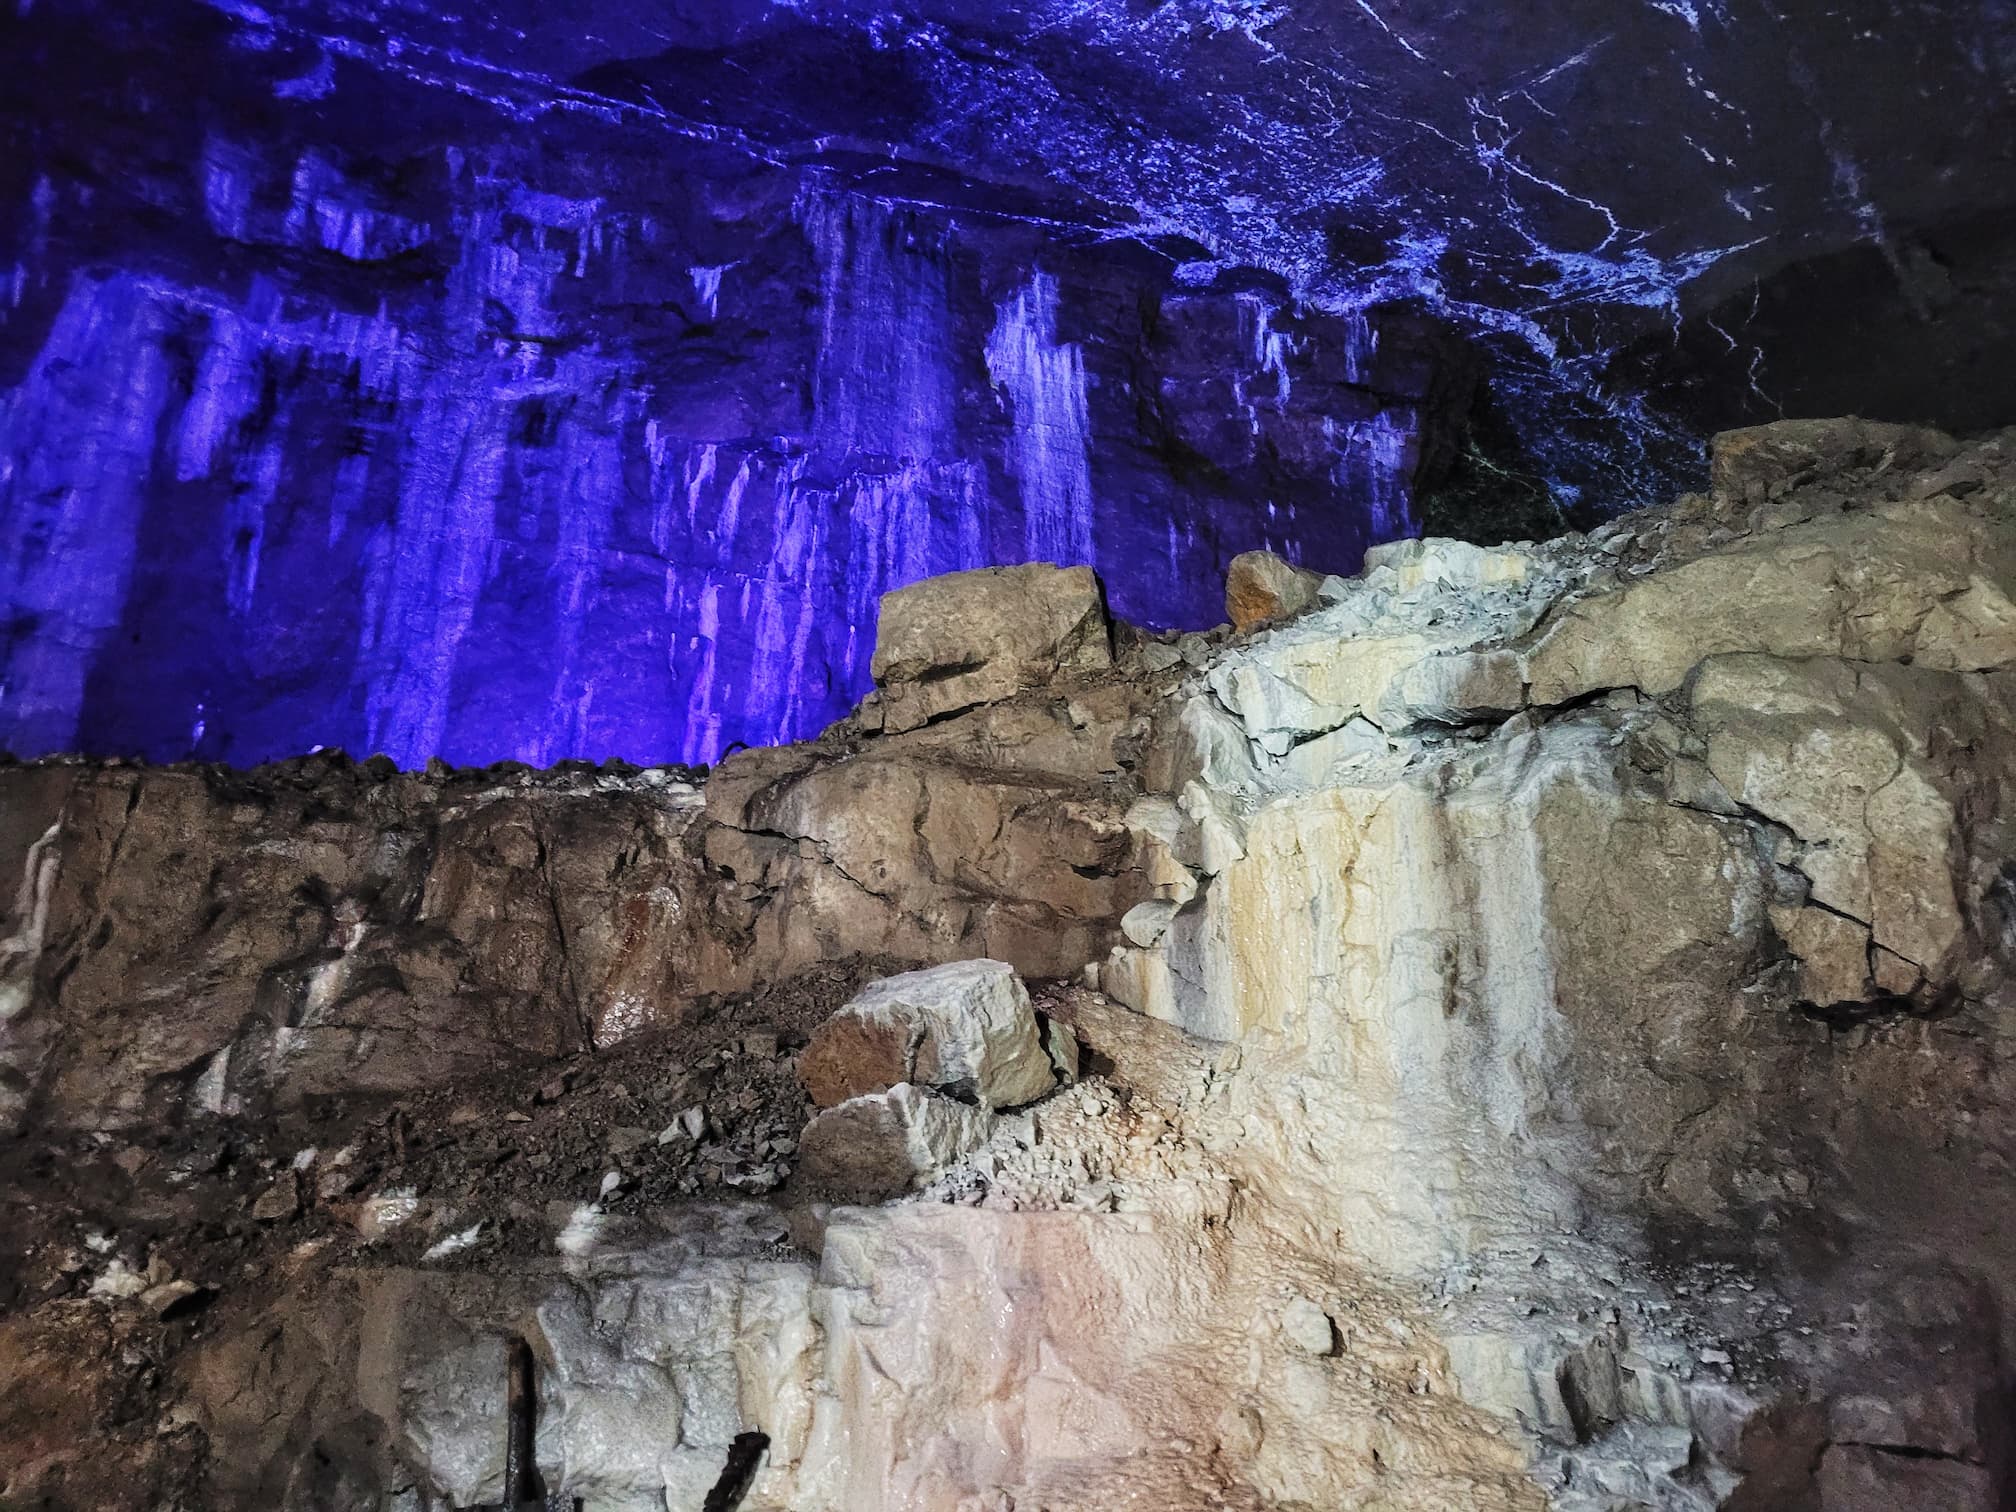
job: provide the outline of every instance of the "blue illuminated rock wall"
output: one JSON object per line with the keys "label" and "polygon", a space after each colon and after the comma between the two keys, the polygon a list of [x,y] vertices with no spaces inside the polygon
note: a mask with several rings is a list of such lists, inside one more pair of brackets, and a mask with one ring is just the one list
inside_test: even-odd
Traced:
{"label": "blue illuminated rock wall", "polygon": [[[813,730],[860,691],[876,595],[925,571],[1034,557],[1097,562],[1122,613],[1157,626],[1214,620],[1222,562],[1256,544],[1348,569],[1366,540],[1413,529],[1417,483],[1456,456],[1432,504],[1450,528],[1496,529],[1508,478],[1533,530],[1668,496],[1700,475],[1707,430],[1806,406],[1971,427],[2016,416],[2016,5],[2009,0],[1852,1],[1804,12],[1738,0],[1564,0],[1519,14],[1437,0],[1294,6],[1267,0],[590,0],[439,8],[398,0],[15,0],[0,13],[0,745],[245,760],[326,743],[400,758],[694,757]],[[1488,395],[1471,407],[1472,362],[1488,363]]]}
{"label": "blue illuminated rock wall", "polygon": [[459,149],[352,171],[329,148],[237,141],[213,129],[153,190],[176,224],[148,239],[115,225],[103,256],[78,255],[99,210],[91,186],[44,172],[29,187],[0,333],[10,364],[0,370],[0,744],[24,755],[71,750],[248,763],[325,745],[421,761],[712,760],[725,748],[813,734],[864,693],[879,596],[922,575],[1030,558],[1096,564],[1120,615],[1160,628],[1215,623],[1228,557],[1258,545],[1348,571],[1368,542],[1408,532],[1423,414],[1461,401],[1463,386],[1432,327],[1395,312],[1316,317],[1257,287],[1178,288],[1171,261],[1134,244],[1065,237],[1026,222],[887,203],[803,169],[735,175],[513,148]]}

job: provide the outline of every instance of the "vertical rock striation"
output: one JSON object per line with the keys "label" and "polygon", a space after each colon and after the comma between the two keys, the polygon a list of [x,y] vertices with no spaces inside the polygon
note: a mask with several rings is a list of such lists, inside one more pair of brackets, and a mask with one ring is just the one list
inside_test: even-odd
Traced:
{"label": "vertical rock striation", "polygon": [[[495,1497],[503,1471],[493,1403],[509,1338],[527,1338],[543,1370],[538,1461],[549,1488],[628,1512],[707,1492],[753,1433],[768,1438],[744,1505],[807,1512],[1000,1505],[1481,1509],[1999,1507],[2010,1493],[2009,1118],[2010,815],[2016,814],[2016,459],[2005,437],[1976,443],[1843,421],[1724,438],[1712,492],[1548,544],[1397,543],[1253,632],[1168,641],[1124,629],[1085,661],[1083,574],[1051,569],[1047,585],[1081,611],[1000,626],[997,572],[934,581],[890,600],[879,700],[811,745],[737,754],[695,790],[662,773],[398,775],[334,762],[242,775],[42,764],[2,772],[15,889],[0,964],[9,1109],[28,1142],[245,1129],[356,1098],[397,1131],[396,1160],[369,1178],[275,1163],[254,1221],[318,1239],[177,1347],[168,1372],[177,1420],[201,1426],[206,1505],[308,1505],[306,1467],[337,1464],[359,1507]],[[743,1104],[717,1097],[664,1129],[596,1129],[584,1186],[542,1210],[490,1190],[567,1129],[570,1065],[481,1145],[482,1174],[446,1185],[405,1130],[424,1080],[577,1050],[678,1044],[726,992],[770,993],[811,966],[870,957],[961,966],[832,992],[798,1060],[804,1161],[776,1199],[658,1208],[623,1194]],[[59,1308],[142,1316],[168,1262],[100,1235],[84,1297],[38,1303],[0,1343],[45,1352]],[[886,719],[903,686],[980,679],[916,723]]]}

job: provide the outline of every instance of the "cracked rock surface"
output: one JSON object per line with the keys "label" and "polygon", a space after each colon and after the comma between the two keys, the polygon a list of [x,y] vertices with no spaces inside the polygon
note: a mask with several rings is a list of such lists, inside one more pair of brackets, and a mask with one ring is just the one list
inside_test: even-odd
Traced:
{"label": "cracked rock surface", "polygon": [[[1169,640],[1114,627],[1109,665],[1036,658],[986,698],[891,724],[887,697],[807,746],[739,753],[710,773],[592,769],[392,774],[326,757],[248,773],[49,763],[0,769],[0,852],[16,880],[0,934],[10,1212],[0,1359],[21,1388],[0,1404],[0,1496],[51,1507],[435,1509],[495,1502],[504,1492],[507,1357],[521,1339],[536,1360],[536,1471],[550,1494],[600,1509],[699,1507],[761,1433],[746,1509],[1166,1508],[1997,1509],[2011,1497],[2012,965],[2016,965],[2016,439],[1804,421],[1722,438],[1710,492],[1547,544],[1404,543],[1251,630]],[[953,966],[930,1007],[902,970]],[[987,645],[932,665],[987,666]]]}

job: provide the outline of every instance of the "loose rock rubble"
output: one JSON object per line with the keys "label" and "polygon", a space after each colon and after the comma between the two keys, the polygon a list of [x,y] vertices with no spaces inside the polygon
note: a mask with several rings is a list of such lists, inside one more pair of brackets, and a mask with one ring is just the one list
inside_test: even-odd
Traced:
{"label": "loose rock rubble", "polygon": [[1395,543],[1349,580],[1241,570],[1293,590],[1233,629],[1173,641],[1107,629],[1092,586],[1046,568],[1014,581],[1051,607],[1011,628],[996,577],[938,579],[891,606],[879,698],[812,746],[738,754],[713,773],[385,774],[329,758],[254,775],[49,763],[0,771],[0,846],[22,881],[4,926],[10,1214],[0,1357],[30,1389],[0,1408],[6,1498],[71,1507],[444,1507],[501,1495],[505,1362],[521,1340],[538,1365],[538,1468],[550,1490],[610,1510],[697,1506],[728,1476],[751,1509],[1175,1508],[1993,1510],[2011,1483],[2011,968],[2016,965],[2016,440],[1808,421],[1722,439],[1710,492],[1548,544]]}

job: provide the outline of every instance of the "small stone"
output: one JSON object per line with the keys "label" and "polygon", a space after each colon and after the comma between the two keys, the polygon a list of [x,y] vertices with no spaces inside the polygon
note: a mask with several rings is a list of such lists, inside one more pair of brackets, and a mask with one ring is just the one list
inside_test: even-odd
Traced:
{"label": "small stone", "polygon": [[1077,1189],[1074,1200],[1076,1206],[1092,1212],[1113,1212],[1117,1206],[1117,1195],[1111,1182],[1102,1180],[1089,1183]]}
{"label": "small stone", "polygon": [[189,1281],[177,1279],[153,1286],[139,1295],[141,1303],[158,1317],[164,1317],[177,1309],[179,1305],[201,1293],[204,1289]]}
{"label": "small stone", "polygon": [[478,1222],[439,1241],[425,1251],[421,1257],[423,1261],[437,1260],[474,1247],[482,1236],[484,1224]]}
{"label": "small stone", "polygon": [[629,1126],[619,1126],[608,1133],[604,1144],[612,1156],[620,1157],[626,1155],[652,1141],[654,1136],[647,1129]]}
{"label": "small stone", "polygon": [[1065,1086],[1074,1085],[1079,1079],[1081,1062],[1079,1041],[1069,1026],[1056,1018],[1045,1018],[1041,1025],[1045,1050],[1058,1081]]}
{"label": "small stone", "polygon": [[774,1059],[779,1051],[779,1036],[774,1032],[757,1032],[746,1035],[742,1041],[744,1053],[751,1056],[766,1059]]}
{"label": "small stone", "polygon": [[124,1260],[115,1257],[90,1286],[90,1295],[116,1299],[123,1299],[141,1296],[148,1288],[149,1284],[146,1277],[126,1264]]}
{"label": "small stone", "polygon": [[1243,631],[1267,622],[1289,618],[1317,604],[1322,575],[1298,567],[1272,552],[1257,550],[1238,554],[1228,566],[1225,595],[1226,613],[1236,628]]}
{"label": "small stone", "polygon": [[1336,1330],[1332,1319],[1318,1304],[1304,1296],[1296,1296],[1284,1310],[1281,1319],[1282,1331],[1290,1343],[1309,1354],[1324,1357],[1334,1354],[1336,1347]]}
{"label": "small stone", "polygon": [[601,1181],[597,1200],[603,1200],[621,1191],[625,1185],[625,1179],[621,1172],[613,1170],[606,1171]]}
{"label": "small stone", "polygon": [[1135,905],[1121,919],[1122,932],[1131,943],[1143,949],[1152,948],[1165,934],[1181,905],[1172,900],[1150,899]]}
{"label": "small stone", "polygon": [[537,1092],[535,1101],[540,1104],[550,1104],[556,1102],[566,1095],[571,1086],[572,1078],[571,1073],[562,1073],[543,1084]]}
{"label": "small stone", "polygon": [[299,1188],[294,1173],[290,1170],[273,1183],[254,1203],[251,1210],[252,1218],[262,1223],[280,1222],[294,1217],[300,1210]]}
{"label": "small stone", "polygon": [[356,1227],[361,1237],[368,1242],[377,1241],[413,1218],[419,1211],[420,1201],[416,1193],[409,1189],[387,1189],[365,1200],[360,1206],[356,1220]]}

